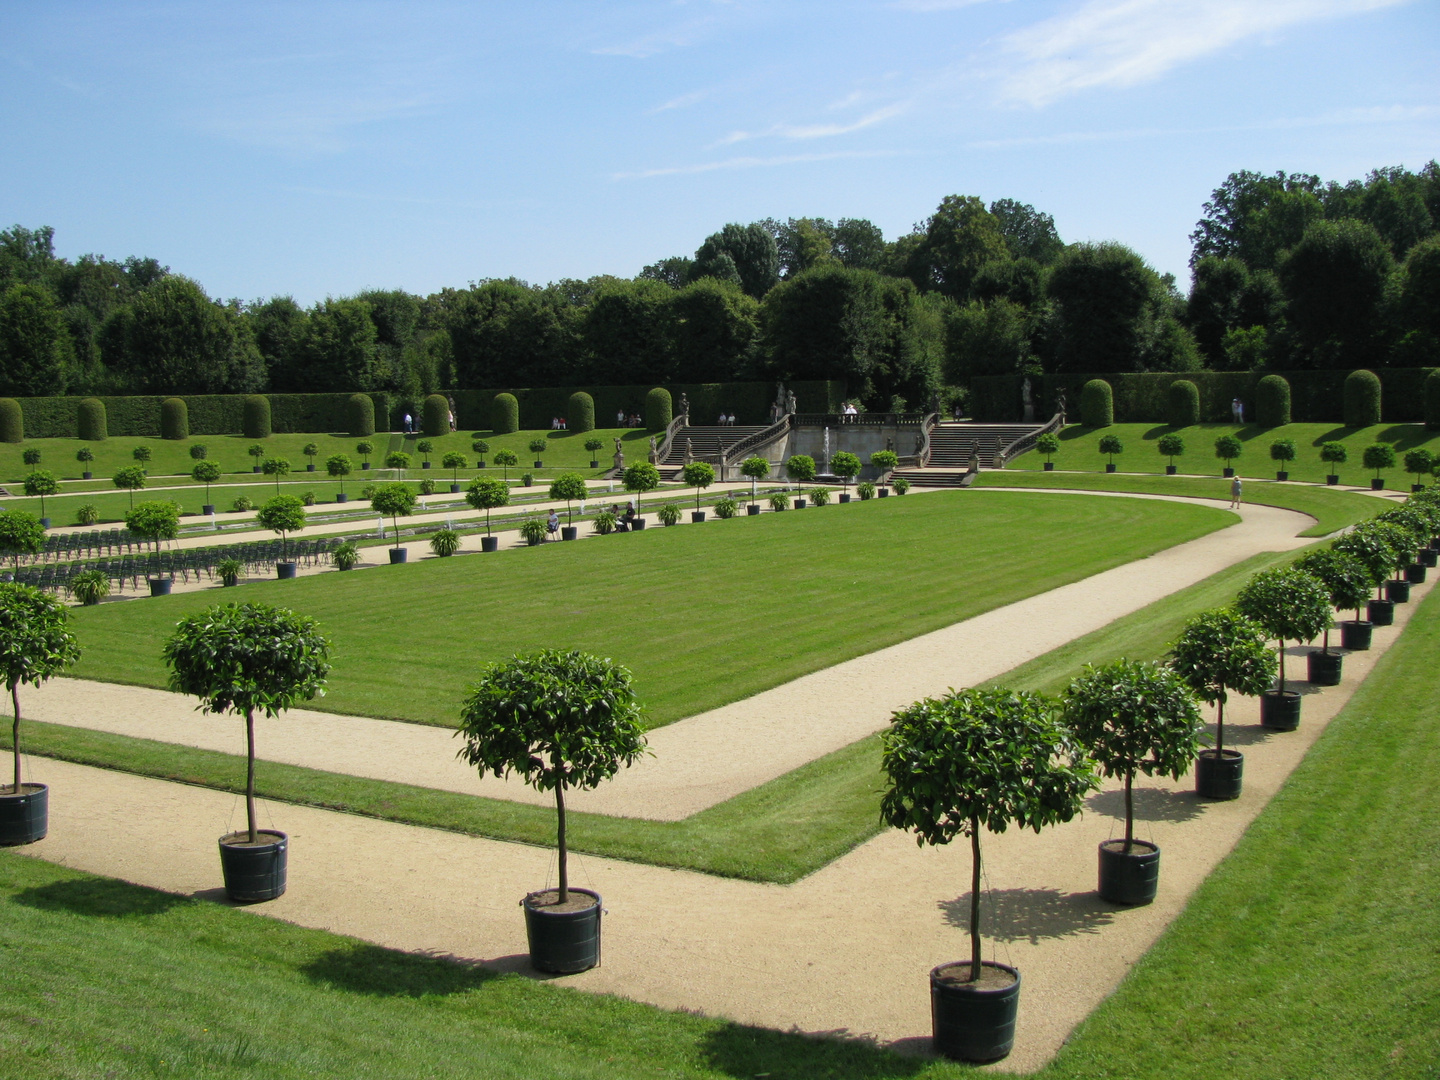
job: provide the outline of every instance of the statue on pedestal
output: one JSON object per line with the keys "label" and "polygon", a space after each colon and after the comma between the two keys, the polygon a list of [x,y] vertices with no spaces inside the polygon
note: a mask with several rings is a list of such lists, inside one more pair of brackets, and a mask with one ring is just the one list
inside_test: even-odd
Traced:
{"label": "statue on pedestal", "polygon": [[689,408],[688,397],[683,391],[680,396],[680,403],[679,414],[682,418],[687,427],[689,423]]}
{"label": "statue on pedestal", "polygon": [[791,391],[786,393],[786,414],[795,414],[797,411],[797,402],[796,395]]}
{"label": "statue on pedestal", "polygon": [[1023,381],[1021,389],[1023,417],[1024,423],[1033,423],[1035,419],[1035,409],[1030,378],[1027,376]]}
{"label": "statue on pedestal", "polygon": [[615,436],[614,440],[615,448],[613,463],[614,468],[621,469],[624,467],[624,458],[622,442],[621,438]]}
{"label": "statue on pedestal", "polygon": [[648,459],[651,464],[658,464],[658,457],[655,437],[652,435],[649,439],[649,448]]}
{"label": "statue on pedestal", "polygon": [[691,439],[688,436],[685,440],[684,461],[687,465],[693,462],[694,459]]}

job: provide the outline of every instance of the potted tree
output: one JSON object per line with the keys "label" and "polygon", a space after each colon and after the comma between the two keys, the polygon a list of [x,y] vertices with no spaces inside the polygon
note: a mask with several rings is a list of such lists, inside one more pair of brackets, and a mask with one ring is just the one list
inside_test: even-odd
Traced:
{"label": "potted tree", "polygon": [[1427,576],[1426,549],[1436,528],[1440,528],[1440,512],[1422,503],[1409,502],[1405,505],[1393,508],[1379,515],[1375,520],[1396,525],[1410,534],[1414,548],[1410,556],[1416,561],[1408,563],[1403,569],[1405,580],[1411,585],[1424,583]]}
{"label": "potted tree", "polygon": [[657,468],[648,462],[636,462],[626,468],[623,474],[623,484],[627,490],[635,493],[636,518],[633,523],[633,528],[638,531],[644,528],[644,521],[641,510],[641,495],[659,487],[661,477]]}
{"label": "potted tree", "polygon": [[1045,460],[1043,464],[1043,471],[1054,471],[1053,454],[1059,452],[1061,446],[1059,436],[1052,432],[1046,432],[1038,436],[1035,445],[1037,451],[1045,455]]}
{"label": "potted tree", "polygon": [[562,540],[575,540],[578,535],[578,530],[573,524],[573,502],[578,501],[583,502],[588,494],[585,479],[579,472],[567,472],[559,475],[551,484],[549,495],[552,500],[565,500],[567,508],[567,523],[562,529]]}
{"label": "potted tree", "polygon": [[880,472],[878,487],[878,493],[880,497],[888,497],[889,489],[885,482],[889,475],[898,465],[898,456],[892,450],[882,450],[871,453],[870,464]]}
{"label": "potted tree", "polygon": [[291,470],[291,463],[285,458],[267,458],[262,462],[261,469],[263,474],[274,478],[276,494],[280,495],[280,482],[283,477],[287,476]]}
{"label": "potted tree", "polygon": [[1296,445],[1292,439],[1280,439],[1271,443],[1269,451],[1271,459],[1280,464],[1276,474],[1276,480],[1280,482],[1289,481],[1288,464],[1296,458]]}
{"label": "potted tree", "polygon": [[715,470],[709,463],[701,461],[692,461],[684,465],[682,472],[683,478],[687,485],[696,488],[696,501],[695,510],[691,513],[692,523],[702,523],[705,519],[705,513],[701,509],[701,492],[715,481]]}
{"label": "potted tree", "polygon": [[[132,509],[125,519],[125,526],[137,536],[154,543],[157,556],[162,542],[174,540],[178,534],[179,524],[179,505],[170,501],[147,501]],[[174,575],[170,577],[158,576],[147,577],[151,596],[170,595]]]}
{"label": "potted tree", "polygon": [[139,465],[123,467],[116,472],[113,478],[113,482],[116,488],[126,490],[129,495],[129,505],[133,511],[134,505],[133,491],[144,489],[146,482],[146,473]]}
{"label": "potted tree", "polygon": [[1098,442],[1098,451],[1109,456],[1105,468],[1106,473],[1115,473],[1117,468],[1114,462],[1114,455],[1123,452],[1123,443],[1116,434],[1102,435]]}
{"label": "potted tree", "polygon": [[911,486],[910,481],[903,476],[896,479],[892,486],[897,495],[903,495],[907,493]]}
{"label": "potted tree", "polygon": [[300,498],[287,494],[277,494],[262,504],[257,513],[257,521],[261,526],[279,534],[281,538],[281,559],[276,565],[277,577],[281,579],[292,579],[296,576],[297,564],[288,559],[288,532],[304,530],[306,519],[304,504]]}
{"label": "potted tree", "polygon": [[255,806],[255,716],[258,711],[272,718],[300,703],[321,696],[329,667],[329,644],[313,619],[285,609],[257,603],[233,603],[214,606],[181,619],[173,636],[167,641],[162,655],[170,668],[169,689],[200,698],[202,713],[244,715],[246,736],[246,829],[220,837],[219,850],[226,893],[233,902],[257,902],[279,897],[286,889],[288,837],[282,831],[258,829]]}
{"label": "potted tree", "polygon": [[398,516],[408,516],[413,512],[416,502],[416,494],[404,483],[395,482],[380,485],[372,495],[371,504],[375,511],[382,515],[391,516],[395,531],[395,546],[389,549],[390,564],[401,564],[407,561],[408,550],[400,544]]}
{"label": "potted tree", "polygon": [[450,490],[452,494],[459,493],[461,489],[458,480],[458,469],[466,465],[467,459],[463,453],[451,451],[445,454],[442,459],[442,467],[452,469],[452,479]]}
{"label": "potted tree", "polygon": [[742,461],[740,468],[741,474],[752,480],[752,496],[751,501],[747,508],[747,516],[754,516],[760,513],[761,509],[757,502],[756,487],[759,479],[765,478],[769,472],[769,463],[767,459],[757,456],[752,456]]}
{"label": "potted tree", "polygon": [[839,498],[840,503],[847,503],[851,500],[848,491],[848,483],[859,473],[861,466],[860,460],[855,454],[845,451],[840,451],[832,456],[830,466],[832,473],[841,477],[843,482],[844,488]]}
{"label": "potted tree", "polygon": [[657,517],[663,526],[668,527],[675,526],[678,522],[681,514],[680,507],[674,503],[666,503],[661,506],[657,512]]}
{"label": "potted tree", "polygon": [[1292,568],[1275,568],[1256,574],[1242,589],[1236,599],[1237,610],[1260,626],[1277,641],[1278,688],[1261,693],[1261,725],[1271,730],[1288,731],[1297,729],[1301,718],[1301,697],[1297,692],[1285,690],[1285,640],[1308,641],[1328,630],[1331,623],[1331,602],[1329,593],[1320,581],[1304,571]]}
{"label": "potted tree", "polygon": [[1434,455],[1428,450],[1422,447],[1408,451],[1403,460],[1405,472],[1414,475],[1415,479],[1412,483],[1411,488],[1412,493],[1421,491],[1424,486],[1420,479],[1432,471],[1436,460]]}
{"label": "potted tree", "polygon": [[491,534],[490,509],[506,506],[509,501],[509,485],[503,481],[476,477],[468,486],[465,497],[467,503],[476,510],[484,510],[486,517],[486,536],[482,538],[482,552],[495,552],[498,547],[498,539]]}
{"label": "potted tree", "polygon": [[488,443],[482,440],[476,440],[472,442],[472,451],[477,455],[476,464],[476,469],[482,469],[486,468],[486,463],[483,457],[489,453],[489,449]]}
{"label": "potted tree", "polygon": [[244,565],[238,558],[232,557],[221,558],[216,565],[216,573],[221,579],[222,587],[234,587],[238,586],[240,576],[244,570]]}
{"label": "potted tree", "polygon": [[796,508],[801,509],[805,508],[805,500],[803,496],[803,483],[814,480],[817,470],[816,463],[810,455],[793,455],[785,462],[785,468],[789,477],[796,481],[797,487]]}
{"label": "potted tree", "polygon": [[36,470],[28,474],[23,481],[23,489],[26,496],[39,498],[41,502],[41,510],[40,519],[42,526],[47,529],[50,527],[50,518],[46,515],[45,502],[46,497],[58,494],[60,489],[56,477],[50,472],[46,470]]}
{"label": "potted tree", "polygon": [[1390,548],[1392,560],[1390,570],[1396,576],[1383,582],[1384,597],[1393,604],[1409,602],[1410,582],[1404,578],[1405,571],[1413,562],[1420,543],[1412,531],[1391,520],[1378,518],[1364,524],[1366,529],[1378,535],[1383,543]]}
{"label": "potted tree", "polygon": [[584,448],[589,451],[591,456],[589,466],[592,469],[598,468],[599,462],[597,457],[598,453],[604,446],[604,440],[593,436],[584,442]]}
{"label": "potted tree", "polygon": [[362,471],[368,471],[370,468],[369,456],[374,450],[372,442],[367,441],[360,441],[356,447],[356,451],[362,458],[362,462],[361,467]]}
{"label": "potted tree", "polygon": [[88,447],[81,447],[76,453],[76,460],[83,465],[82,479],[88,480],[92,479],[92,473],[89,468],[90,464],[94,461],[95,457],[92,449]]}
{"label": "potted tree", "polygon": [[1199,752],[1196,761],[1197,794],[1204,798],[1233,800],[1241,794],[1244,758],[1241,752],[1224,747],[1224,709],[1230,690],[1246,696],[1256,696],[1271,688],[1276,674],[1275,656],[1270,652],[1262,627],[1231,609],[1218,609],[1201,613],[1190,620],[1172,650],[1171,665],[1201,700],[1218,706],[1215,747]]}
{"label": "potted tree", "polygon": [[861,501],[868,501],[876,496],[877,489],[875,484],[869,481],[861,481],[857,486],[857,493]]}
{"label": "potted tree", "polygon": [[722,520],[730,520],[735,516],[738,510],[738,504],[734,498],[727,495],[720,498],[715,505],[716,516]]}
{"label": "potted tree", "polygon": [[502,466],[502,471],[503,479],[508,483],[508,467],[518,464],[518,457],[513,451],[503,448],[493,452],[492,459],[495,464]]}
{"label": "potted tree", "polygon": [[537,438],[531,440],[528,447],[534,457],[533,467],[538,469],[543,467],[543,463],[542,456],[547,448],[547,441],[543,438]]}
{"label": "potted tree", "polygon": [[[261,473],[261,460],[265,455],[265,449],[263,445],[259,443],[253,443],[247,449],[247,454],[252,457],[253,461],[252,468],[252,473]],[[148,449],[141,447],[137,449],[137,460],[139,450],[145,450],[148,459]]]}
{"label": "potted tree", "polygon": [[[816,507],[824,507],[830,500],[831,490],[823,486],[818,486],[811,491],[811,499]],[[902,479],[896,481],[896,488],[897,494],[904,494],[903,484],[908,491],[908,484]]]}
{"label": "potted tree", "polygon": [[781,512],[787,510],[790,504],[790,497],[787,491],[781,490],[772,493],[768,500],[773,512]]}
{"label": "potted tree", "polygon": [[[1295,570],[1309,574],[1320,582],[1325,589],[1334,608],[1341,610],[1354,609],[1359,623],[1359,610],[1369,597],[1370,577],[1364,565],[1353,556],[1333,549],[1311,551],[1292,564]],[[1332,686],[1340,684],[1343,670],[1343,655],[1329,651],[1329,626],[1327,620],[1322,651],[1310,651],[1307,657],[1307,680],[1315,685]],[[1361,647],[1368,650],[1371,625],[1363,622],[1365,639]],[[1342,636],[1348,623],[1342,622]],[[1345,648],[1354,648],[1353,644],[1345,644]]]}
{"label": "potted tree", "polygon": [[[132,449],[132,459],[148,474],[148,465],[152,455],[149,447],[142,444]],[[26,451],[26,462],[32,466],[40,462],[40,452],[36,450]]]}
{"label": "potted tree", "polygon": [[336,497],[336,502],[342,504],[349,500],[344,490],[344,478],[352,473],[352,464],[348,456],[341,453],[329,456],[325,462],[328,475],[339,482],[339,491]]}
{"label": "potted tree", "polygon": [[532,516],[522,522],[519,531],[529,546],[538,546],[544,541],[547,530],[545,519]]}
{"label": "potted tree", "polygon": [[110,593],[110,580],[104,571],[97,569],[88,569],[76,573],[69,582],[69,592],[84,606],[96,606]]}
{"label": "potted tree", "polygon": [[202,506],[202,515],[213,516],[216,510],[210,499],[210,485],[221,478],[221,470],[217,463],[206,459],[201,459],[196,461],[191,474],[194,481],[205,484],[205,502]]}
{"label": "potted tree", "polygon": [[1243,444],[1235,435],[1225,434],[1216,439],[1214,446],[1216,456],[1224,461],[1225,465],[1222,475],[1226,478],[1232,478],[1235,474],[1232,462],[1240,456],[1243,450]]}
{"label": "potted tree", "polygon": [[1344,442],[1332,441],[1323,444],[1320,451],[1320,460],[1331,467],[1326,477],[1326,486],[1335,486],[1339,484],[1338,466],[1344,464],[1348,461],[1348,450]]}
{"label": "potted tree", "polygon": [[513,772],[538,791],[554,791],[557,816],[558,887],[529,893],[523,900],[531,963],[542,972],[573,973],[589,969],[599,963],[602,905],[599,893],[569,885],[565,793],[569,788],[592,789],[638,759],[646,747],[629,671],[609,661],[578,651],[546,650],[486,666],[463,705],[458,733],[466,742],[458,755],[481,773],[503,778]]}
{"label": "potted tree", "polygon": [[945,845],[958,836],[968,837],[971,845],[970,960],[939,965],[930,972],[933,1041],[936,1052],[972,1062],[999,1059],[1012,1049],[1021,973],[1008,965],[982,960],[980,921],[982,827],[997,835],[1012,826],[1037,829],[1074,818],[1096,781],[1088,761],[1056,717],[1053,703],[1036,693],[970,689],[935,699],[923,699],[894,714],[881,740],[886,789],[881,802],[881,819],[893,827],[914,832],[919,845]]}
{"label": "potted tree", "polygon": [[1099,895],[1109,902],[1131,905],[1153,902],[1158,886],[1160,846],[1134,838],[1133,779],[1138,772],[1148,776],[1166,775],[1177,781],[1187,772],[1200,748],[1204,725],[1190,688],[1167,666],[1153,662],[1137,662],[1123,658],[1102,667],[1086,666],[1063,694],[1063,720],[1106,777],[1123,777],[1125,801],[1125,838],[1099,844]]}
{"label": "potted tree", "polygon": [[1371,480],[1371,490],[1384,490],[1384,480],[1380,474],[1382,470],[1393,468],[1396,463],[1396,454],[1393,446],[1383,443],[1375,443],[1365,448],[1362,459],[1364,467],[1375,470],[1375,475]]}
{"label": "potted tree", "polygon": [[18,572],[18,560],[21,555],[36,555],[44,548],[45,531],[38,517],[23,510],[0,510],[0,552],[12,558],[12,570]]}
{"label": "potted tree", "polygon": [[0,845],[26,844],[43,839],[48,830],[48,787],[43,784],[22,782],[21,712],[18,696],[19,684],[37,686],[75,663],[82,653],[77,639],[68,627],[68,611],[58,599],[34,587],[13,583],[0,583],[0,664],[12,702],[12,734],[13,780],[8,792],[0,787]]}
{"label": "potted tree", "polygon": [[311,442],[304,445],[302,449],[302,453],[307,459],[307,472],[312,472],[316,471],[315,459],[319,452],[318,444]]}
{"label": "potted tree", "polygon": [[403,480],[405,472],[410,467],[411,461],[410,455],[402,451],[394,451],[386,455],[383,463],[385,468],[398,471],[398,480]]}
{"label": "potted tree", "polygon": [[1355,527],[1332,543],[1331,549],[1353,556],[1364,566],[1369,579],[1370,587],[1377,590],[1377,596],[1367,601],[1366,619],[1360,620],[1357,606],[1355,622],[1341,621],[1342,644],[1345,648],[1359,651],[1370,648],[1372,626],[1393,624],[1394,602],[1379,595],[1396,561],[1395,553],[1384,532],[1375,530],[1371,521]]}
{"label": "potted tree", "polygon": [[439,557],[449,557],[454,555],[461,543],[461,534],[457,531],[447,527],[439,530],[430,538],[430,545],[433,553]]}
{"label": "potted tree", "polygon": [[431,465],[429,458],[434,449],[433,442],[428,439],[422,439],[416,443],[416,449],[422,456],[422,469],[429,469]]}
{"label": "potted tree", "polygon": [[1167,457],[1166,475],[1174,475],[1178,472],[1174,462],[1175,457],[1183,456],[1185,449],[1184,439],[1179,435],[1172,432],[1159,437],[1157,441],[1157,449],[1160,454]]}

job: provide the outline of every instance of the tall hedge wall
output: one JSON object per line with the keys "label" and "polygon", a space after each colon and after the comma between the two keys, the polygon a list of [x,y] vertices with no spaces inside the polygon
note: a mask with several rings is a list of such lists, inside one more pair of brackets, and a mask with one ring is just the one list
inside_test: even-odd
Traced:
{"label": "tall hedge wall", "polygon": [[[349,432],[349,420],[346,409],[349,394],[269,394],[272,430],[277,433]],[[36,397],[19,399],[24,416],[27,438],[77,437],[79,406],[85,398],[78,397]],[[186,405],[191,436],[242,433],[244,395],[180,395]],[[163,396],[101,397],[106,411],[108,436],[159,436]],[[377,413],[386,415],[390,406],[389,394],[371,394]]]}

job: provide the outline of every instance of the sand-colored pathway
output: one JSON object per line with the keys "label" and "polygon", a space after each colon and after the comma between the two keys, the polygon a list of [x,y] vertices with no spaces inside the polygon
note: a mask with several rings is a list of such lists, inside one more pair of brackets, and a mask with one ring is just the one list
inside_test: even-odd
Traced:
{"label": "sand-colored pathway", "polygon": [[[919,850],[908,836],[890,831],[792,887],[767,886],[596,858],[575,858],[574,881],[598,888],[608,907],[603,965],[564,984],[783,1029],[864,1034],[904,1047],[928,1048],[927,969],[966,954],[967,846]],[[1140,833],[1164,848],[1159,897],[1145,909],[1117,910],[1094,895],[1095,844],[1116,834],[1121,800],[1114,788],[1093,795],[1084,818],[1038,835],[1018,830],[985,839],[987,953],[1020,966],[1025,978],[1015,1052],[997,1068],[1023,1073],[1051,1058],[1074,1025],[1110,993],[1245,830],[1409,619],[1416,602],[1397,608],[1397,626],[1375,629],[1375,651],[1347,656],[1344,686],[1306,694],[1302,727],[1291,733],[1267,733],[1255,726],[1259,708],[1253,699],[1231,702],[1228,741],[1245,747],[1245,795],[1232,803],[1201,803],[1190,792],[1190,782],[1145,782],[1139,793]],[[549,879],[552,855],[544,849],[501,843],[283,804],[266,804],[261,819],[292,835],[290,892],[255,911],[301,924],[346,933],[389,946],[473,958],[502,969],[525,970],[525,940],[518,898]],[[28,850],[46,859],[184,894],[218,896],[219,871],[214,839],[244,818],[241,800],[229,794],[37,759],[32,775],[52,784],[52,834]],[[1433,583],[1414,590],[1417,603]]]}

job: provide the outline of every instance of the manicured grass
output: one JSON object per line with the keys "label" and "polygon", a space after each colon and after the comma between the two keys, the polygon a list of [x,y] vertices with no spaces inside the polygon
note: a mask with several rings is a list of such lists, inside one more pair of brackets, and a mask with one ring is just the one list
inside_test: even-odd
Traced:
{"label": "manicured grass", "polygon": [[[1382,473],[1389,488],[1407,491],[1414,478],[1403,471],[1403,453],[1418,446],[1440,452],[1440,433],[1427,431],[1423,424],[1388,424],[1362,428],[1348,428],[1333,424],[1296,423],[1277,428],[1261,428],[1255,425],[1205,424],[1175,430],[1162,424],[1119,423],[1102,429],[1070,425],[1061,434],[1061,449],[1053,458],[1057,470],[1102,471],[1108,458],[1098,451],[1098,440],[1104,435],[1120,436],[1125,451],[1114,459],[1120,472],[1163,473],[1168,460],[1155,447],[1160,435],[1178,433],[1185,442],[1186,453],[1174,460],[1180,473],[1220,475],[1225,463],[1214,455],[1215,440],[1222,435],[1233,434],[1243,443],[1243,454],[1231,463],[1242,477],[1273,478],[1282,465],[1269,457],[1271,444],[1284,438],[1294,441],[1298,457],[1286,466],[1292,480],[1324,484],[1331,467],[1319,461],[1319,447],[1326,442],[1342,442],[1348,448],[1348,462],[1337,470],[1342,485],[1368,487],[1374,472],[1362,466],[1363,449],[1377,441],[1394,445],[1401,460],[1396,468]],[[1042,470],[1044,456],[1032,450],[1008,465],[1011,470]]]}
{"label": "manicured grass", "polygon": [[[975,483],[975,487],[1029,487],[1167,494],[1229,502],[1229,481],[1218,477],[1212,478],[1134,474],[1032,472],[1006,469],[1002,471],[982,472]],[[1245,484],[1244,501],[1295,510],[1316,518],[1317,524],[1299,535],[1308,537],[1325,536],[1382,512],[1394,504],[1380,498],[1331,488],[1267,483]]]}
{"label": "manicured grass", "polygon": [[1144,1080],[1208,1080],[1220,1076],[1275,1080],[1317,1077],[1431,1080],[1440,1073],[1440,926],[1434,899],[1440,895],[1440,806],[1433,793],[1440,762],[1434,658],[1440,649],[1440,597],[1430,595],[1391,649],[1230,855],[1202,886],[1177,920],[1119,988],[1073,1036],[1043,1076],[1047,1080],[1124,1076]]}
{"label": "manicured grass", "polygon": [[12,975],[0,1000],[0,1075],[44,1080],[153,1077],[286,1080],[435,1077],[481,1080],[773,1077],[779,1080],[959,1077],[964,1070],[949,1063],[897,1056],[861,1039],[810,1038],[589,994],[448,959],[405,953],[208,902],[166,894],[0,850],[0,950]]}
{"label": "manicured grass", "polygon": [[[433,560],[363,572],[248,585],[236,599],[281,603],[315,617],[333,640],[335,665],[328,695],[317,705],[335,711],[451,725],[480,663],[542,647],[576,647],[604,654],[632,668],[652,725],[664,724],[1137,558],[1222,527],[1234,518],[1224,511],[1173,503],[994,493],[979,499],[957,492],[856,503],[545,546],[497,555]],[[159,650],[178,618],[221,599],[203,592],[76,610],[75,624],[86,654],[73,673],[82,677],[155,686],[166,685]],[[997,572],[1014,564],[1028,567],[1025,574]]]}

